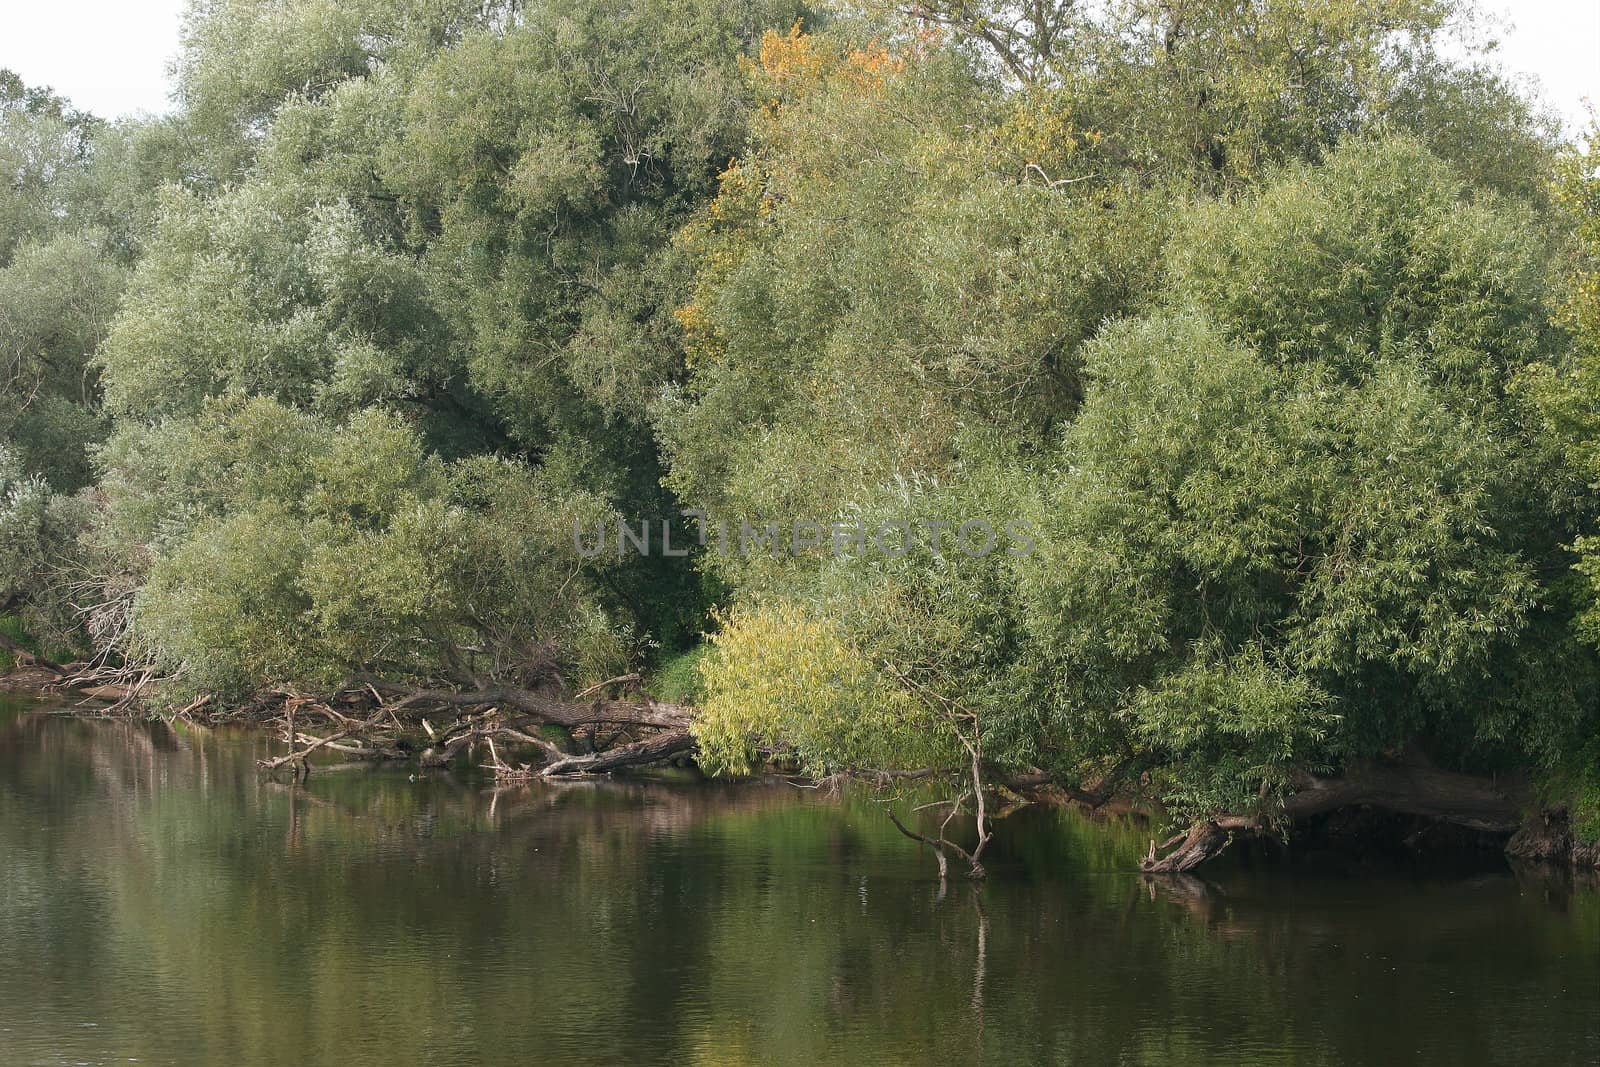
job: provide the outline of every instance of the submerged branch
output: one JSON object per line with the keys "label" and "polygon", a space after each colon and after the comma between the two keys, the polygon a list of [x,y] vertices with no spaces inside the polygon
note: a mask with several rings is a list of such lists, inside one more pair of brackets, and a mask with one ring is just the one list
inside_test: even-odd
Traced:
{"label": "submerged branch", "polygon": [[[462,690],[422,687],[366,677],[358,686],[318,700],[285,691],[247,705],[254,715],[272,714],[282,719],[288,754],[258,761],[266,771],[293,765],[300,776],[311,773],[310,755],[322,750],[368,759],[404,759],[415,755],[422,767],[441,767],[480,744],[488,748],[488,767],[500,778],[515,780],[596,774],[664,761],[694,750],[695,741],[687,729],[693,709],[649,700],[566,700],[521,688],[498,686]],[[544,726],[588,730],[592,750],[603,727],[629,731],[647,731],[651,736],[580,755],[569,753],[536,732]],[[495,742],[537,750],[538,758],[528,763],[503,758]],[[314,735],[304,730],[311,720],[323,722],[332,731]],[[442,728],[427,716],[444,709],[452,719]],[[601,685],[628,684],[629,675]],[[364,709],[361,716],[335,706]]]}

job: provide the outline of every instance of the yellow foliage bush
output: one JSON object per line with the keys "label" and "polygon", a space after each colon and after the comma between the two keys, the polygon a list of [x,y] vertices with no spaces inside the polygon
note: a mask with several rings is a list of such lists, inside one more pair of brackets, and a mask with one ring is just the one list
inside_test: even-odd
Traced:
{"label": "yellow foliage bush", "polygon": [[790,746],[808,772],[821,774],[852,767],[899,767],[949,763],[956,741],[946,725],[903,689],[893,684],[832,620],[814,617],[794,602],[779,601],[734,612],[712,638],[713,651],[700,666],[704,697],[693,728],[706,768],[714,773],[748,774],[757,764],[756,748],[780,742]]}

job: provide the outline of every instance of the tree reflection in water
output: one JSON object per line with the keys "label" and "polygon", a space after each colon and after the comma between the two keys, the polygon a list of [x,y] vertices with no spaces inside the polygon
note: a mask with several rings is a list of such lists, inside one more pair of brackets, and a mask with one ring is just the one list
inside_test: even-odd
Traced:
{"label": "tree reflection in water", "polygon": [[1155,1062],[1278,1063],[1593,1061],[1600,1053],[1594,974],[1600,973],[1600,896],[1523,871],[1434,878],[1407,872],[1342,879],[1236,865],[1202,879],[1137,875],[1147,826],[1033,807],[999,821],[987,885],[954,880],[942,897],[928,862],[861,796],[828,797],[775,782],[619,781],[498,789],[466,777],[391,769],[316,775],[304,786],[271,781],[254,770],[266,739],[147,723],[89,721],[28,711],[0,718],[0,941],[12,966],[0,970],[0,1063],[137,1057],[146,1062],[308,1063],[743,1062]]}

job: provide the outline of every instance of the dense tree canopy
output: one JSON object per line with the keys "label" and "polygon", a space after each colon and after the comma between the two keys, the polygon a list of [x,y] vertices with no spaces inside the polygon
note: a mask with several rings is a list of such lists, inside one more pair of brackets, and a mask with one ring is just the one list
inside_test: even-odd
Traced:
{"label": "dense tree canopy", "polygon": [[[172,114],[105,125],[5,72],[0,80],[0,599],[33,635],[163,679],[166,698],[334,688],[363,679],[577,689],[707,641],[695,729],[706,766],[738,771],[777,748],[816,772],[859,766],[1051,773],[1064,783],[1142,784],[1184,817],[1246,812],[1270,823],[1305,776],[1414,746],[1456,769],[1529,768],[1599,813],[1596,594],[1600,587],[1596,148],[1577,149],[1469,48],[1474,12],[1449,0],[877,5],[812,9],[781,0],[204,0],[189,10]],[[573,532],[677,517],[677,543],[693,541],[688,555],[582,552]],[[728,530],[782,526],[764,552],[725,551]]]}

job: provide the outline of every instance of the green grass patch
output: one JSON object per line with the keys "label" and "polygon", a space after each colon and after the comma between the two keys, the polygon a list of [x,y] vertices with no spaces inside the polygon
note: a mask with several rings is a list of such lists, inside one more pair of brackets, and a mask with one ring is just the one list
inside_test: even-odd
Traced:
{"label": "green grass patch", "polygon": [[[36,654],[39,650],[37,644],[32,637],[25,632],[19,619],[13,615],[0,616],[0,632]],[[0,648],[0,672],[9,671],[15,668],[17,664],[15,656],[7,650]]]}
{"label": "green grass patch", "polygon": [[1539,797],[1545,808],[1563,807],[1567,810],[1570,832],[1577,843],[1585,845],[1600,843],[1600,736],[1569,751],[1562,764],[1547,773],[1538,790]]}
{"label": "green grass patch", "polygon": [[[31,654],[40,655],[60,663],[70,663],[84,654],[84,649],[58,640],[45,642],[26,630],[20,618],[14,615],[0,615],[0,632],[19,644]],[[0,673],[17,668],[16,655],[7,650],[0,649]]]}
{"label": "green grass patch", "polygon": [[699,665],[711,651],[710,645],[700,645],[688,651],[666,658],[647,684],[648,691],[658,699],[669,703],[692,704],[697,703],[702,694]]}

